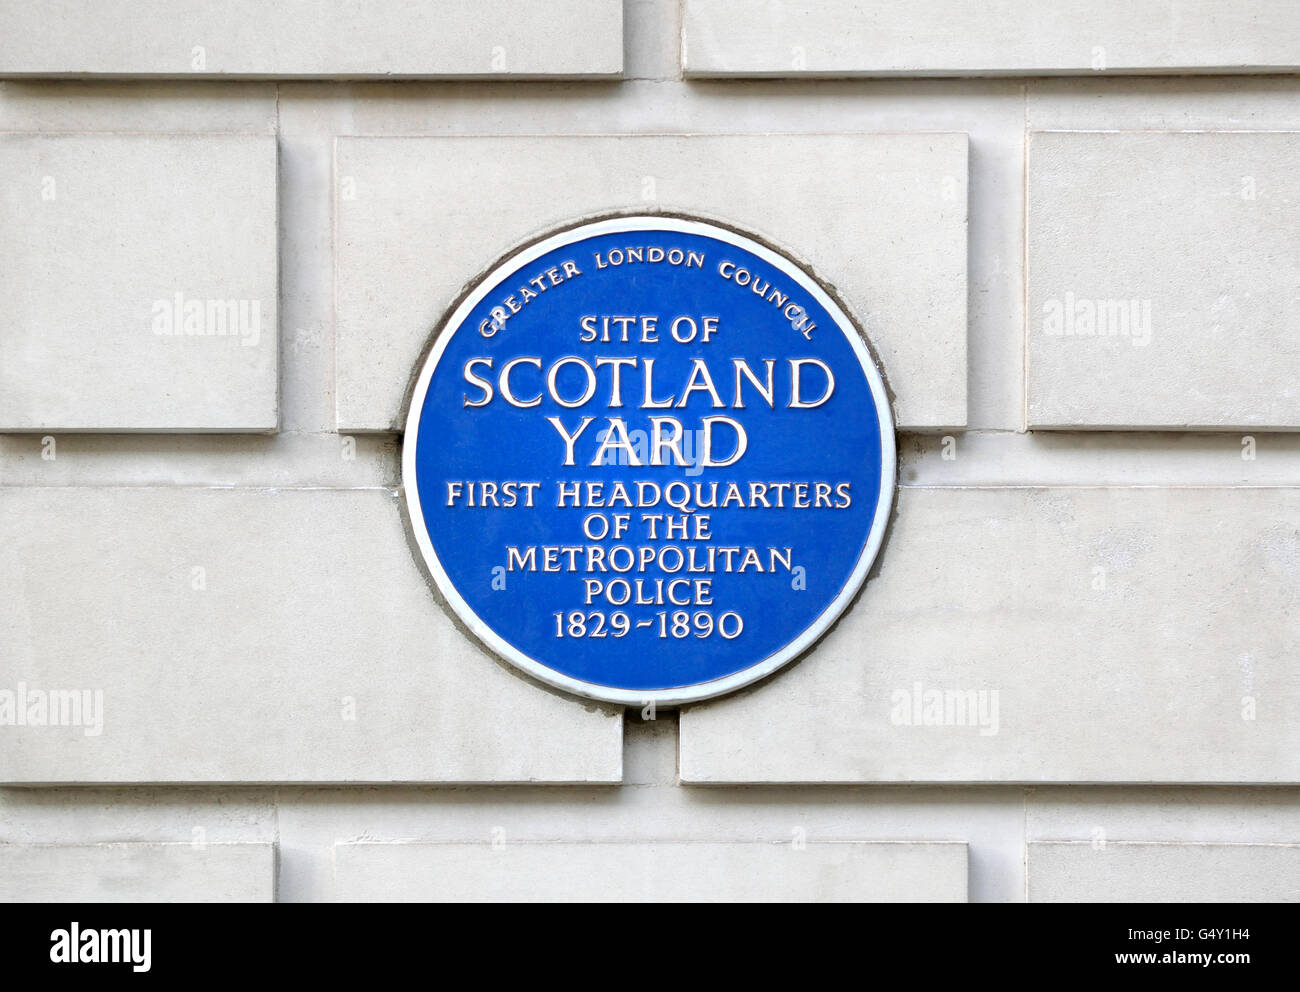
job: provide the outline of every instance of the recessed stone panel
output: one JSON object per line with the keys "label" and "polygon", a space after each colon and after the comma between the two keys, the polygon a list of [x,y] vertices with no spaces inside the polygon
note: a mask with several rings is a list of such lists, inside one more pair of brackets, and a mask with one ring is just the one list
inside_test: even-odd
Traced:
{"label": "recessed stone panel", "polygon": [[99,432],[270,432],[278,427],[279,290],[277,212],[277,145],[272,135],[0,134],[0,431]]}
{"label": "recessed stone panel", "polygon": [[520,3],[507,0],[415,0],[356,3],[352,0],[229,0],[217,5],[198,0],[47,0],[38,4],[0,0],[0,76],[228,77],[241,78],[450,78],[609,77],[621,74],[623,62],[622,3],[605,0],[548,0],[544,3]]}
{"label": "recessed stone panel", "polygon": [[1027,869],[1029,902],[1220,902],[1239,903],[1300,901],[1300,844],[1141,843],[1127,842],[1086,843],[1074,842],[1041,842],[1029,844]]}
{"label": "recessed stone panel", "polygon": [[967,893],[967,847],[961,843],[791,843],[646,841],[605,843],[504,843],[500,844],[340,843],[334,847],[336,899],[343,901],[747,902],[751,901],[914,902],[965,902]]}
{"label": "recessed stone panel", "polygon": [[854,607],[807,658],[745,694],[689,708],[681,716],[681,775],[689,783],[1009,782],[1146,783],[1300,783],[1300,687],[1292,666],[1300,636],[1292,615],[1300,572],[1300,491],[1292,489],[1164,488],[903,488],[883,554]]}
{"label": "recessed stone panel", "polygon": [[1026,75],[1194,72],[1217,73],[1288,72],[1300,67],[1300,30],[1289,0],[1153,0],[1144,4],[1123,0],[996,0],[978,4],[960,0],[771,0],[760,4],[747,0],[684,0],[684,62],[687,75],[723,77]]}
{"label": "recessed stone panel", "polygon": [[139,902],[274,902],[276,887],[276,847],[269,843],[46,843],[42,844],[0,844],[0,902],[120,903]]}
{"label": "recessed stone panel", "polygon": [[621,778],[621,715],[564,697],[527,681],[481,651],[443,614],[409,548],[396,496],[391,490],[238,490],[134,487],[0,489],[0,718],[0,782],[19,784],[153,783],[616,782]]}
{"label": "recessed stone panel", "polygon": [[895,398],[899,426],[926,430],[966,422],[966,134],[940,133],[692,136],[340,138],[336,150],[335,309],[338,428],[351,431],[399,430],[413,370],[434,329],[468,284],[511,249],[578,220],[613,212],[679,212],[736,226],[811,264],[815,274],[837,291],[872,343]]}
{"label": "recessed stone panel", "polygon": [[1030,136],[1028,186],[1027,422],[1032,429],[1300,430],[1300,258],[1293,248],[1300,223],[1300,181],[1293,166],[1300,154],[1300,132],[1036,132]]}

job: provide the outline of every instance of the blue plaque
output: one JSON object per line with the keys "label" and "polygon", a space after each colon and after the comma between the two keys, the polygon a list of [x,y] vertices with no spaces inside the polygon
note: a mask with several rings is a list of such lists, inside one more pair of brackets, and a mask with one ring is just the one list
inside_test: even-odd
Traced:
{"label": "blue plaque", "polygon": [[805,270],[761,243],[714,224],[666,217],[618,217],[577,226],[520,250],[479,281],[439,330],[415,380],[405,430],[402,480],[416,542],[442,596],[467,627],[496,654],[545,683],[588,697],[628,705],[684,703],[720,695],[765,677],[809,648],[843,612],[859,590],[883,541],[897,476],[893,424],[883,380],[850,318]]}

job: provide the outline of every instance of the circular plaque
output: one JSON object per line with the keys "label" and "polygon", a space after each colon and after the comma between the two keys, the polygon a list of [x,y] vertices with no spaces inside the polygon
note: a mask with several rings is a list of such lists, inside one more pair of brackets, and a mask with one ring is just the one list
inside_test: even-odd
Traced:
{"label": "circular plaque", "polygon": [[881,546],[891,510],[896,470],[893,424],[882,376],[850,318],[803,268],[750,237],[701,221],[651,216],[612,218],[573,227],[513,254],[478,282],[440,328],[415,380],[404,437],[403,485],[416,542],[441,594],[463,622],[492,652],[543,682],[590,698],[631,705],[684,703],[720,695],[763,678],[809,648],[854,600]]}

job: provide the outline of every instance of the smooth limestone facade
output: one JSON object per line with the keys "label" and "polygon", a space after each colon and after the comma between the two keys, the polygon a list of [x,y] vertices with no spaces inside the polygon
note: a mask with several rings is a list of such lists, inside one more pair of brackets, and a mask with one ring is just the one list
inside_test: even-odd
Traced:
{"label": "smooth limestone facade", "polygon": [[[0,0],[0,900],[777,899],[1016,901],[1300,898],[1300,261],[1300,14],[1288,0],[1097,2],[617,0],[198,3]],[[489,656],[440,605],[412,548],[400,498],[401,427],[410,377],[431,331],[468,284],[514,247],[589,216],[655,212],[697,216],[750,231],[810,267],[854,315],[878,354],[900,428],[897,513],[873,576],[846,617],[798,664],[734,696],[647,718],[547,690]]]}

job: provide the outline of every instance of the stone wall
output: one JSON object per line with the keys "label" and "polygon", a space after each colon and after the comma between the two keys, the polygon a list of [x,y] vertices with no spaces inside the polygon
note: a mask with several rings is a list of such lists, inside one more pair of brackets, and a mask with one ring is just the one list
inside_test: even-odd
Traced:
{"label": "stone wall", "polygon": [[[1300,899],[1300,97],[1300,14],[1289,0],[989,0],[770,0],[412,0],[353,4],[337,0],[0,0],[0,899],[735,898],[832,899]],[[507,251],[565,223],[615,211],[688,213],[750,230],[806,264],[836,291],[869,336],[894,395],[900,456],[897,516],[875,572],[851,611],[806,659],[738,695],[645,718],[547,690],[489,656],[438,603],[409,541],[400,501],[401,406],[428,334],[468,283]]]}

